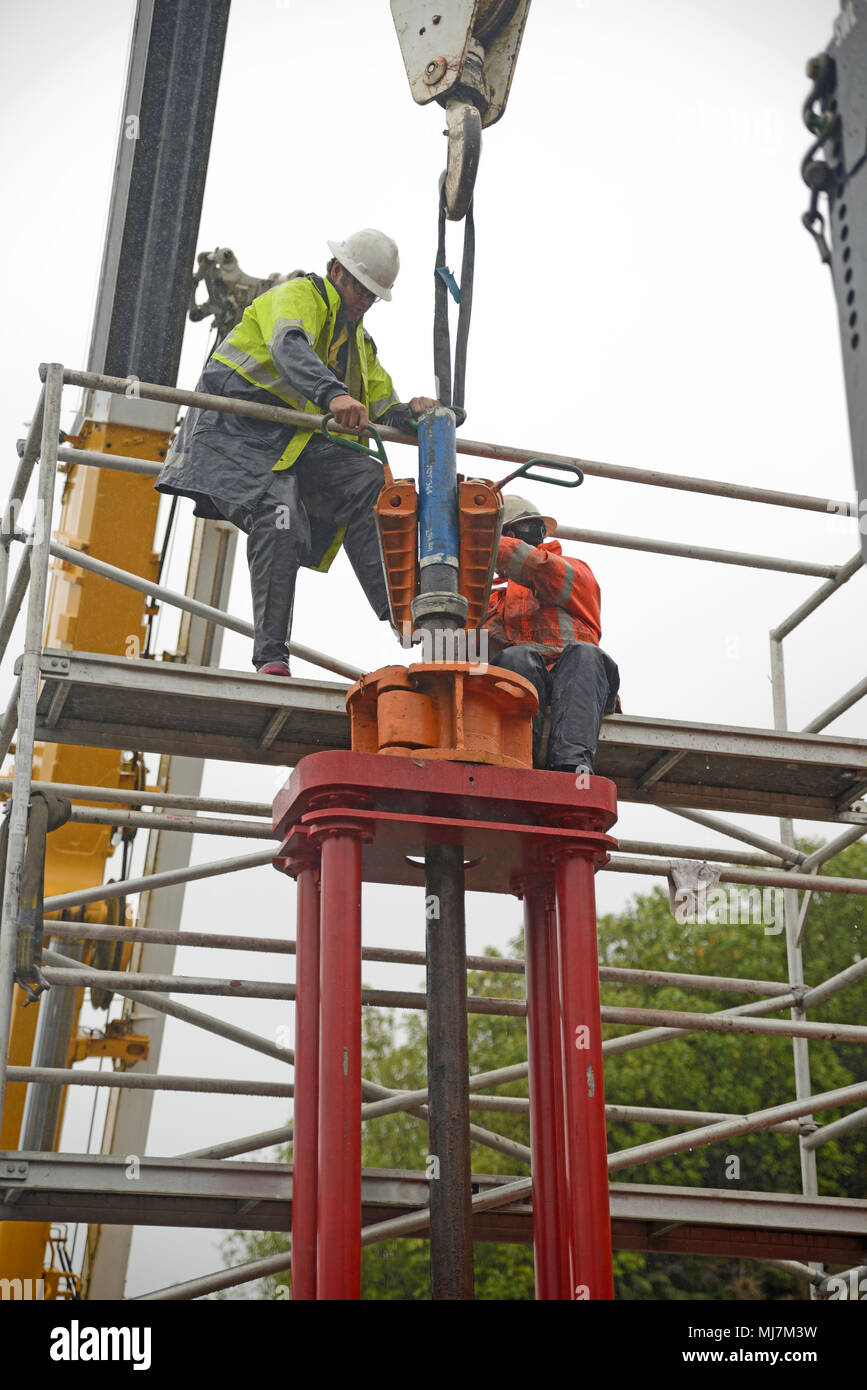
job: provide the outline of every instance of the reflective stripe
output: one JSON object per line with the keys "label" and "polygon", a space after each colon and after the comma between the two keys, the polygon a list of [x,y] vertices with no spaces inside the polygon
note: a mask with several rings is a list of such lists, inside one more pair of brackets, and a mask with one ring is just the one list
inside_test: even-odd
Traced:
{"label": "reflective stripe", "polygon": [[273,346],[284,330],[300,329],[305,335],[311,347],[315,340],[313,335],[306,327],[302,320],[298,318],[282,318],[275,323],[270,340],[273,354]]}
{"label": "reflective stripe", "polygon": [[517,545],[513,548],[506,563],[505,572],[510,579],[524,587],[529,587],[526,583],[524,577],[524,569],[525,563],[533,548],[523,541],[519,541]]}
{"label": "reflective stripe", "polygon": [[260,363],[256,358],[230,343],[226,343],[212,356],[217,360],[233,367],[251,383],[278,395],[295,409],[317,408],[303,396],[294,394],[294,389],[285,377],[274,376],[267,365]]}
{"label": "reflective stripe", "polygon": [[338,529],[332,542],[329,548],[318,564],[312,567],[314,571],[324,573],[328,571],[343,542],[347,527],[344,525]]}
{"label": "reflective stripe", "polygon": [[231,365],[238,367],[250,376],[258,380],[265,378],[270,384],[276,379],[273,373],[269,373],[267,365],[227,339],[213,355],[219,360],[226,361]]}
{"label": "reflective stripe", "polygon": [[566,573],[560,591],[554,599],[555,604],[565,607],[568,600],[571,595],[572,590],[576,576],[576,571],[568,562],[564,560],[564,564]]}
{"label": "reflective stripe", "polygon": [[575,628],[576,624],[562,608],[557,608],[556,610],[559,622],[559,628],[562,647],[572,643],[576,640]]}
{"label": "reflective stripe", "polygon": [[373,419],[377,419],[389,409],[392,405],[399,404],[399,399],[394,391],[388,397],[372,402],[370,407],[369,414]]}

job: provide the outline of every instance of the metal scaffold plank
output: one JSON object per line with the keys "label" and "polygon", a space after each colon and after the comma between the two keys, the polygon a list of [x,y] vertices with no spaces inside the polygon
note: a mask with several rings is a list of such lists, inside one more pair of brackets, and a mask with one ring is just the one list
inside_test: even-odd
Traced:
{"label": "metal scaffold plank", "polygon": [[[22,1220],[84,1220],[156,1226],[287,1231],[291,1228],[292,1166],[286,1164],[141,1157],[137,1181],[130,1183],[126,1157],[21,1152],[0,1157],[0,1218]],[[737,1254],[754,1258],[807,1258],[837,1264],[859,1261],[867,1234],[867,1208],[861,1200],[846,1198],[613,1183],[610,1190],[614,1248],[665,1251],[669,1253]],[[362,1177],[362,1220],[365,1227],[426,1208],[431,1184],[424,1173],[399,1170],[364,1170]],[[475,1240],[529,1243],[532,1239],[532,1205],[525,1196],[500,1209],[473,1213],[473,1235]],[[477,1174],[472,1179],[474,1190],[483,1193],[515,1180],[501,1175]]]}
{"label": "metal scaffold plank", "polygon": [[[83,653],[50,652],[43,659],[43,685],[37,710],[38,736],[62,742],[103,747],[136,747],[145,751],[287,766],[315,748],[348,748],[349,726],[345,708],[345,684],[295,678],[290,682],[256,674]],[[58,690],[70,687],[58,723],[49,723],[49,715]]]}
{"label": "metal scaffold plank", "polygon": [[[291,766],[304,755],[323,749],[342,750],[349,746],[349,723],[345,708],[346,684],[306,679],[283,680],[247,673],[77,652],[45,652],[42,661],[43,683],[37,708],[37,738],[51,741]],[[867,776],[867,741],[845,736],[715,725],[622,715],[609,717],[603,725],[597,761],[597,773],[615,781],[621,800],[725,810],[742,814],[786,814],[817,820],[835,820]],[[661,768],[667,763],[673,780]]]}

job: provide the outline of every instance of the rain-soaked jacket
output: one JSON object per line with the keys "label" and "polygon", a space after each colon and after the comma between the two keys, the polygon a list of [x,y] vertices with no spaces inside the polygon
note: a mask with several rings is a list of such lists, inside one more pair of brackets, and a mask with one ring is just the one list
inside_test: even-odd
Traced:
{"label": "rain-soaked jacket", "polygon": [[569,643],[582,642],[598,645],[601,637],[600,590],[592,571],[582,560],[563,556],[558,540],[547,540],[535,548],[517,538],[502,536],[496,564],[500,582],[495,579],[484,628],[488,631],[491,650],[496,653],[512,645],[527,644],[539,651],[549,665],[556,661]]}
{"label": "rain-soaked jacket", "polygon": [[[399,404],[391,378],[378,359],[375,344],[361,323],[347,326],[340,311],[340,295],[330,281],[313,275],[289,279],[255,299],[236,326],[210,356],[196,389],[202,392],[322,414],[335,396],[349,393],[365,405],[370,419],[405,427],[410,410]],[[155,485],[162,492],[192,497],[196,515],[214,518],[224,515],[220,504],[254,507],[269,487],[271,471],[291,468],[311,439],[310,430],[214,410],[190,408]],[[330,564],[334,551],[330,546],[326,562]]]}

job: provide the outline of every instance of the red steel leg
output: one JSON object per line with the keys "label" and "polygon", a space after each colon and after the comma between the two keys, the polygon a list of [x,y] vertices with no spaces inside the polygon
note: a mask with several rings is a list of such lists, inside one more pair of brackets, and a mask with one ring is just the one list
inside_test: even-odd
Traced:
{"label": "red steel leg", "polygon": [[569,1218],[564,1148],[563,1080],[556,922],[553,874],[534,873],[522,881],[524,904],[531,1134],[536,1295],[539,1300],[568,1300],[571,1296],[568,1233]]}
{"label": "red steel leg", "polygon": [[603,1076],[593,860],[585,854],[566,851],[558,858],[556,875],[561,965],[563,1057],[564,1061],[566,1144],[571,1219],[572,1269],[572,1298],[614,1299]]}
{"label": "red steel leg", "polygon": [[320,921],[319,869],[317,864],[311,861],[300,868],[297,874],[297,907],[295,1081],[293,1134],[293,1186],[291,1287],[294,1300],[316,1300],[318,1127],[319,1096]]}
{"label": "red steel leg", "polygon": [[358,829],[341,827],[329,831],[323,836],[321,864],[321,946],[320,969],[321,991],[318,1216],[318,1258],[317,1295],[319,1300],[356,1300],[360,1298],[361,1224],[361,838]]}

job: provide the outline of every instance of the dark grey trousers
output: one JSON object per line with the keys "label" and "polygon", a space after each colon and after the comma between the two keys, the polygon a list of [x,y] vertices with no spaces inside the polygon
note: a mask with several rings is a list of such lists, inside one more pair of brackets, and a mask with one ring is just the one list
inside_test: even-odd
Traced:
{"label": "dark grey trousers", "polygon": [[256,668],[273,661],[288,660],[297,572],[301,565],[317,565],[327,551],[338,528],[346,526],[343,544],[355,573],[377,617],[388,618],[388,600],[379,551],[373,507],[384,480],[380,463],[315,437],[292,468],[272,474],[266,494],[251,508],[212,498],[214,506],[224,518],[247,534],[247,553],[253,604],[254,638],[253,663]]}
{"label": "dark grey trousers", "polygon": [[529,645],[515,645],[489,658],[489,665],[498,666],[525,677],[535,686],[539,697],[539,712],[535,718],[533,730],[534,766],[539,766],[546,711],[550,707],[551,722],[546,761],[547,769],[585,769],[591,773],[603,716],[614,711],[620,682],[618,666],[599,646],[584,642],[577,642],[566,647],[556,664],[549,670],[539,652]]}

